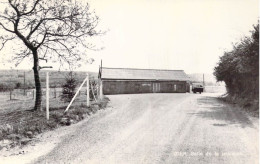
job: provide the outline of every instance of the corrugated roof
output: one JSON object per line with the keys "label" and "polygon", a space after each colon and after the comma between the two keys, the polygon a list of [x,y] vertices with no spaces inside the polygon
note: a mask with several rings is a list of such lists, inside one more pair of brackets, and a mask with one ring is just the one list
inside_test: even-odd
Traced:
{"label": "corrugated roof", "polygon": [[189,78],[186,73],[182,70],[167,70],[147,69],[143,69],[123,68],[110,68],[102,67],[102,74],[101,78],[104,79],[117,79],[124,80],[128,79],[135,80],[174,80],[185,81],[189,80]]}

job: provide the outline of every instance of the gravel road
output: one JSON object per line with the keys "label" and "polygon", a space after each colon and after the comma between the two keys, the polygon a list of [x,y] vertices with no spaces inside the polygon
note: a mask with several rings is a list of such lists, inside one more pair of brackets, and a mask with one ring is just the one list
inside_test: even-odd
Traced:
{"label": "gravel road", "polygon": [[146,94],[124,95],[112,95],[107,97],[111,100],[106,111],[102,111],[80,124],[72,127],[71,132],[62,137],[57,145],[48,153],[32,161],[32,163],[94,163],[130,163],[134,164],[141,163],[145,163],[149,164],[156,163],[206,163],[217,163],[221,164],[226,163],[243,164],[247,163],[251,164],[258,163],[258,119],[249,117],[246,113],[231,105],[226,104],[216,99],[216,94],[181,94]]}

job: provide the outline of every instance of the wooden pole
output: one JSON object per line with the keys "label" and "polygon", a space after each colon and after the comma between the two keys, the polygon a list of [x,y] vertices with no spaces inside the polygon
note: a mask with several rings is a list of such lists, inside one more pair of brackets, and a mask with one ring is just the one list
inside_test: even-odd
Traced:
{"label": "wooden pole", "polygon": [[203,87],[205,85],[204,78],[204,73],[203,76]]}
{"label": "wooden pole", "polygon": [[67,111],[75,99],[83,85],[84,85],[88,78],[89,77],[86,77],[81,85],[74,96],[71,101],[67,107],[64,112],[68,112]]}
{"label": "wooden pole", "polygon": [[34,99],[35,102],[36,98],[36,89],[33,89],[34,95],[33,99]]}
{"label": "wooden pole", "polygon": [[99,87],[100,91],[99,94],[100,92],[100,99],[103,99],[103,87],[102,80],[100,80],[100,89]]}
{"label": "wooden pole", "polygon": [[48,121],[49,119],[49,74],[50,73],[46,72],[46,117]]}
{"label": "wooden pole", "polygon": [[10,87],[10,100],[12,100],[12,89]]}
{"label": "wooden pole", "polygon": [[56,83],[55,81],[54,88],[54,98],[56,98]]}
{"label": "wooden pole", "polygon": [[89,74],[87,74],[87,107],[91,106],[90,105],[90,101],[89,100],[90,98],[89,93],[90,93],[89,90],[89,86],[90,88],[89,83]]}
{"label": "wooden pole", "polygon": [[203,90],[205,93],[205,84],[204,73],[203,74]]}
{"label": "wooden pole", "polygon": [[26,89],[25,82],[25,70],[24,73],[24,86],[23,84],[24,92],[24,97],[26,93],[25,92],[25,87]]}
{"label": "wooden pole", "polygon": [[99,96],[102,101],[103,97],[103,90],[102,77],[102,59],[101,62],[101,66],[100,73],[100,77],[99,81],[100,79],[99,83],[100,81],[99,86]]}
{"label": "wooden pole", "polygon": [[91,88],[93,97],[94,97],[95,102],[97,102],[97,101],[94,91],[93,85],[90,83]]}

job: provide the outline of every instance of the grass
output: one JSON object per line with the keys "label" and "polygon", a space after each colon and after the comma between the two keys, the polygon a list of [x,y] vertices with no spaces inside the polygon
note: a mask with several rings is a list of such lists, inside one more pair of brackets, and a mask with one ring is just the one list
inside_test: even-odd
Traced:
{"label": "grass", "polygon": [[[86,116],[96,112],[101,109],[106,107],[109,100],[106,96],[103,100],[96,102],[92,102],[90,108],[80,101],[78,101],[70,108],[68,112],[64,113],[66,106],[62,105],[63,106],[57,106],[50,108],[50,117],[47,122],[46,117],[45,111],[18,110],[10,110],[10,112],[5,111],[0,114],[1,118],[0,123],[1,123],[0,128],[0,151],[4,146],[10,148],[17,146],[21,146],[27,144],[35,135],[51,130],[55,129],[61,126],[67,126],[78,122],[84,119]],[[5,145],[1,144],[1,141],[7,141],[11,143],[9,145]]]}
{"label": "grass", "polygon": [[226,103],[231,103],[238,106],[239,107],[240,107],[250,115],[254,117],[259,117],[259,101],[258,97],[254,99],[250,98],[241,98],[240,95],[236,96],[232,96],[228,94],[225,95],[219,98],[220,99],[223,101],[228,102]]}

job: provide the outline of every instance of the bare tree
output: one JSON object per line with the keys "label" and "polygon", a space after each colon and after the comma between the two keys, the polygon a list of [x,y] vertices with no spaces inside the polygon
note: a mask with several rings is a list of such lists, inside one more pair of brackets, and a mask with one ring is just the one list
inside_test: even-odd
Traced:
{"label": "bare tree", "polygon": [[42,96],[39,72],[42,67],[39,64],[39,60],[46,60],[58,61],[61,65],[65,63],[71,66],[75,64],[78,61],[82,59],[82,55],[85,55],[85,49],[94,49],[93,45],[88,43],[90,37],[101,34],[101,32],[96,30],[99,19],[92,10],[91,12],[88,3],[81,3],[75,0],[6,0],[5,2],[1,2],[0,23],[0,38],[2,45],[0,45],[1,50],[10,40],[15,46],[15,54],[13,58],[16,62],[16,64],[20,64],[23,60],[23,59],[28,57],[32,59],[36,91],[36,97],[34,110],[41,110],[41,96]]}

